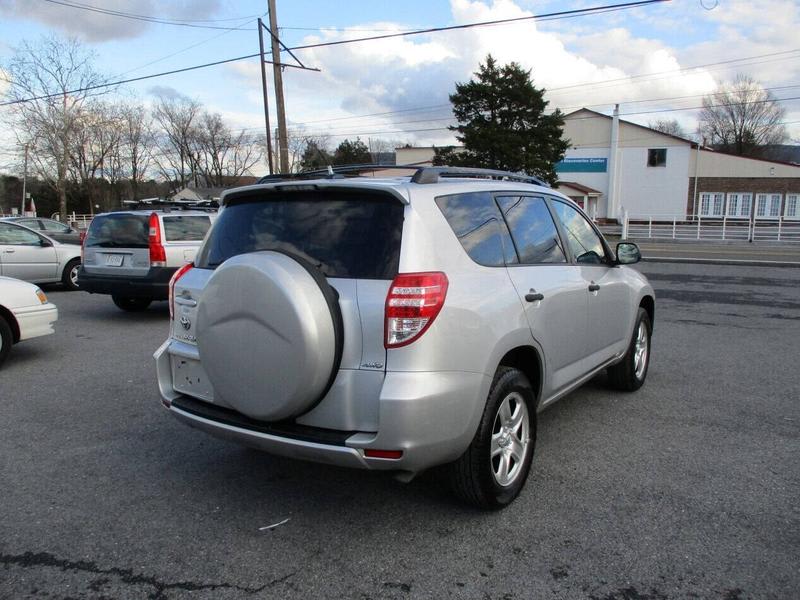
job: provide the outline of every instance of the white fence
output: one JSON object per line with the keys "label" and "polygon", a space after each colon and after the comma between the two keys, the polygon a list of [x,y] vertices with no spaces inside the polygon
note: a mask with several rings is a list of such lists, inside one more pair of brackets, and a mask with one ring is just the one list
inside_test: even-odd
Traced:
{"label": "white fence", "polygon": [[775,218],[752,219],[730,218],[707,218],[682,215],[630,215],[626,213],[623,222],[623,239],[654,239],[721,241],[800,243],[800,219]]}
{"label": "white fence", "polygon": [[[89,224],[94,217],[92,214],[77,214],[74,212],[67,214],[67,223],[78,229],[88,229]],[[52,213],[54,214],[50,217],[55,220],[60,220],[59,213]]]}

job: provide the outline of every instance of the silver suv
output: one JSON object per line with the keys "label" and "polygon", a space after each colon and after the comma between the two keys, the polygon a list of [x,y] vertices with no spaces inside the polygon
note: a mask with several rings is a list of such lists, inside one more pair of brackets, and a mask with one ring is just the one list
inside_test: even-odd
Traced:
{"label": "silver suv", "polygon": [[159,209],[117,211],[98,215],[93,218],[83,243],[83,264],[77,276],[80,288],[91,293],[110,294],[115,305],[126,311],[140,311],[146,309],[153,300],[167,300],[169,280],[180,267],[192,261],[217,211],[189,210],[167,206]]}
{"label": "silver suv", "polygon": [[655,294],[643,275],[623,265],[640,260],[637,246],[623,242],[614,254],[594,225],[573,202],[534,179],[496,171],[425,167],[409,178],[322,178],[256,185],[226,192],[220,213],[194,263],[177,272],[170,283],[171,335],[154,354],[162,402],[177,419],[212,434],[281,455],[351,467],[393,471],[406,480],[427,468],[446,464],[456,492],[468,502],[488,509],[511,503],[525,483],[533,455],[538,412],[605,369],[614,388],[631,391],[642,386],[647,373]]}

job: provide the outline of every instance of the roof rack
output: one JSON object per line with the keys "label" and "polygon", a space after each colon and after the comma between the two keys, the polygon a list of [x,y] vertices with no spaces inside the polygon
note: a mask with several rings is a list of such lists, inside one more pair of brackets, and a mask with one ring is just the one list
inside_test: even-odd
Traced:
{"label": "roof rack", "polygon": [[322,178],[333,179],[341,179],[348,176],[355,177],[366,171],[395,170],[414,171],[410,181],[419,184],[429,184],[438,183],[441,178],[473,178],[512,181],[550,187],[545,181],[537,177],[508,171],[463,167],[421,167],[417,164],[411,165],[394,165],[360,164],[358,165],[332,166],[322,169],[318,169],[296,173],[268,175],[260,179],[258,183],[271,183],[289,180],[318,179]]}
{"label": "roof rack", "polygon": [[150,208],[159,209],[169,212],[172,210],[190,210],[212,212],[216,212],[219,208],[219,203],[215,200],[190,201],[155,199],[144,199],[137,201],[123,201],[124,208],[131,210],[142,210]]}
{"label": "roof rack", "polygon": [[499,180],[518,182],[550,187],[544,180],[534,176],[506,171],[489,169],[462,167],[445,167],[427,167],[419,168],[411,179],[412,183],[425,184],[429,184],[438,183],[441,178],[473,178]]}

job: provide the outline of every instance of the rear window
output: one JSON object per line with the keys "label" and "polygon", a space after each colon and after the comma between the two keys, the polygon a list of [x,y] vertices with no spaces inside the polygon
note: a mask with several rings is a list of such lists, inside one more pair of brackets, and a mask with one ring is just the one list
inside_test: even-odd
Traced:
{"label": "rear window", "polygon": [[96,216],[91,223],[85,241],[85,247],[120,248],[148,248],[149,220],[148,215],[124,214],[108,214]]}
{"label": "rear window", "polygon": [[210,226],[210,218],[207,216],[163,216],[164,233],[166,241],[202,241]]}
{"label": "rear window", "polygon": [[393,279],[398,270],[404,208],[402,203],[388,195],[348,190],[324,192],[315,191],[267,193],[238,200],[221,211],[196,263],[199,268],[214,268],[229,258],[240,254],[269,250],[278,250],[298,255],[315,265],[328,277],[371,279]]}

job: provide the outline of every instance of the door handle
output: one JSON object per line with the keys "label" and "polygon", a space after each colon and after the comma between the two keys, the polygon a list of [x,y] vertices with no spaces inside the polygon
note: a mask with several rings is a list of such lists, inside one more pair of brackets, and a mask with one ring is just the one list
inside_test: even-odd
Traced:
{"label": "door handle", "polygon": [[197,301],[193,299],[180,296],[175,296],[173,301],[177,304],[191,307],[195,307],[197,305]]}
{"label": "door handle", "polygon": [[15,251],[15,249],[8,249],[4,250],[4,253],[14,253]]}
{"label": "door handle", "polygon": [[544,299],[544,295],[541,293],[536,293],[535,289],[531,289],[529,293],[525,295],[525,301],[531,302],[540,301]]}
{"label": "door handle", "polygon": [[593,282],[588,286],[589,293],[590,292],[594,292],[599,291],[600,287],[600,285]]}

